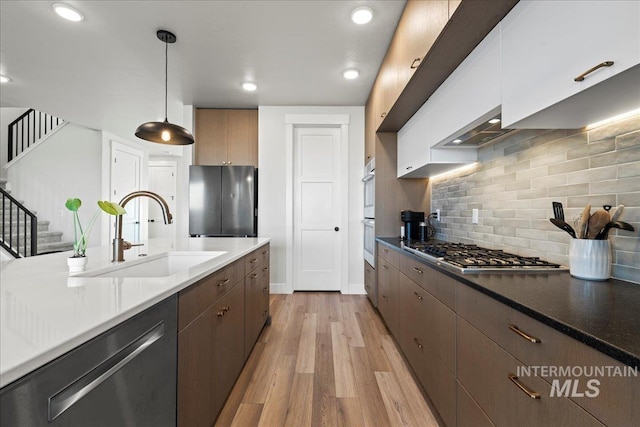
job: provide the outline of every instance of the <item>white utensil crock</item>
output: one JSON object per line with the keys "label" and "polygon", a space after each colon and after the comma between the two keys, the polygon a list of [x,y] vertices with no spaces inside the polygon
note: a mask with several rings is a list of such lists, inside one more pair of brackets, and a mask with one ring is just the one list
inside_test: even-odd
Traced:
{"label": "white utensil crock", "polygon": [[575,277],[588,280],[609,280],[611,273],[611,268],[612,262],[611,249],[609,240],[576,239],[572,239],[570,243],[569,254],[570,274]]}

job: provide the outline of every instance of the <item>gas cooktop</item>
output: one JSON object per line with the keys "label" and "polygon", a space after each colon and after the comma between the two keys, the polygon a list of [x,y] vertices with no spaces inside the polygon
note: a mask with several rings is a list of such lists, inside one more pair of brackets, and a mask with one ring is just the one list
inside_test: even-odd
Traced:
{"label": "gas cooktop", "polygon": [[542,272],[565,271],[567,267],[545,261],[535,257],[524,257],[499,250],[487,249],[475,245],[444,242],[414,241],[410,240],[403,243],[404,249],[426,259],[457,271],[464,273],[495,272]]}

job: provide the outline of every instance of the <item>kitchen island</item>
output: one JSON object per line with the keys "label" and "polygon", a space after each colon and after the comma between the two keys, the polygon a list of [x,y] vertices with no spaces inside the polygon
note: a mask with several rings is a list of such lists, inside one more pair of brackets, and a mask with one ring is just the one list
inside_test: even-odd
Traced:
{"label": "kitchen island", "polygon": [[[60,253],[2,262],[0,278],[0,388],[7,385],[117,325],[127,320],[239,259],[269,242],[269,238],[187,238],[175,240],[153,239],[125,252],[124,266],[165,253],[192,252],[199,257],[208,252],[215,257],[171,275],[156,277],[89,277],[69,276],[66,261],[72,252]],[[106,272],[117,265],[111,262],[111,246],[89,248],[86,274]]]}

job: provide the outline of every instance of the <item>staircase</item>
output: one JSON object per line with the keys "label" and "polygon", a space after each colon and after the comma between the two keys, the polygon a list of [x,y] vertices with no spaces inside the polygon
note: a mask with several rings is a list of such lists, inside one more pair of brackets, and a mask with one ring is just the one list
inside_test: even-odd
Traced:
{"label": "staircase", "polygon": [[[0,240],[7,251],[16,257],[32,256],[31,248],[32,244],[30,223],[31,219],[28,214],[22,211],[11,202],[9,198],[3,195],[0,216],[0,220],[3,220],[0,236]],[[66,251],[73,249],[73,242],[63,242],[62,237],[63,233],[58,231],[49,231],[49,221],[40,220],[36,218],[36,255],[46,254],[46,253]],[[6,179],[0,179],[0,187],[4,193],[11,194],[5,189],[6,183]],[[24,202],[18,200],[21,205]],[[31,214],[36,214],[36,212],[31,212]]]}

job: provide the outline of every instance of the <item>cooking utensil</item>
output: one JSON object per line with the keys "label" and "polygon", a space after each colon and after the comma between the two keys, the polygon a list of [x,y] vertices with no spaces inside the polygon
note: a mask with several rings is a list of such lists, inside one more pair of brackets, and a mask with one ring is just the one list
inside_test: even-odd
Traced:
{"label": "cooking utensil", "polygon": [[564,221],[554,218],[550,218],[550,220],[554,225],[568,233],[574,238],[576,238],[576,234],[574,229],[569,224]]}
{"label": "cooking utensil", "polygon": [[609,213],[603,210],[598,210],[591,215],[588,222],[588,229],[587,233],[586,238],[590,239],[594,239],[599,232],[610,222],[610,217]]}
{"label": "cooking utensil", "polygon": [[578,238],[586,238],[588,229],[588,225],[590,216],[591,205],[587,204],[584,209],[581,216],[580,221],[580,227],[578,231]]}
{"label": "cooking utensil", "polygon": [[629,231],[635,231],[634,227],[626,222],[618,221],[612,221],[607,223],[603,229],[596,235],[595,240],[605,240],[608,238],[608,234],[611,228],[615,228],[624,230]]}
{"label": "cooking utensil", "polygon": [[553,210],[554,214],[554,218],[557,219],[564,221],[565,220],[562,203],[558,202],[552,202]]}
{"label": "cooking utensil", "polygon": [[611,218],[611,222],[614,222],[618,220],[622,213],[624,209],[624,205],[622,204],[620,204],[616,209],[616,210],[612,216]]}

